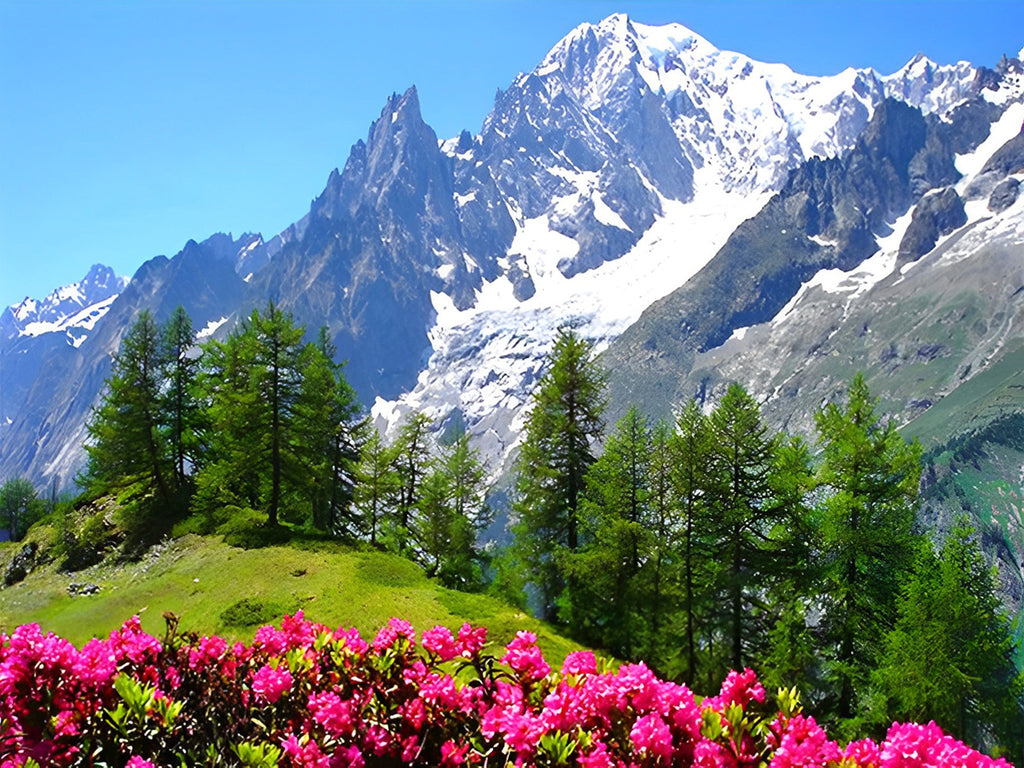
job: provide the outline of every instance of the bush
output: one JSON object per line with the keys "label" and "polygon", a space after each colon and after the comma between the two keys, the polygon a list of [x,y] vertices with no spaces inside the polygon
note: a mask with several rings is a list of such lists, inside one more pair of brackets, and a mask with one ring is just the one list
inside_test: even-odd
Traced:
{"label": "bush", "polygon": [[588,650],[569,654],[559,673],[550,669],[530,632],[519,632],[500,658],[485,646],[486,630],[465,625],[456,633],[442,626],[425,631],[419,643],[409,623],[393,618],[369,644],[354,630],[332,630],[305,620],[300,612],[276,627],[260,627],[251,645],[174,632],[172,617],[164,642],[142,632],[137,616],[105,640],[92,640],[79,651],[66,641],[29,624],[0,639],[0,759],[4,766],[128,765],[134,768],[161,765],[365,766],[576,765],[591,768],[675,766],[826,766],[896,768],[1009,765],[980,755],[931,725],[894,724],[881,744],[867,739],[842,746],[829,739],[813,718],[802,713],[795,693],[782,691],[773,707],[751,669],[730,673],[717,696],[699,699],[686,686],[661,681],[644,664],[627,664],[612,672]]}
{"label": "bush", "polygon": [[225,609],[221,614],[221,620],[225,625],[241,627],[256,626],[274,621],[283,612],[282,607],[272,602],[268,603],[252,598],[244,598]]}

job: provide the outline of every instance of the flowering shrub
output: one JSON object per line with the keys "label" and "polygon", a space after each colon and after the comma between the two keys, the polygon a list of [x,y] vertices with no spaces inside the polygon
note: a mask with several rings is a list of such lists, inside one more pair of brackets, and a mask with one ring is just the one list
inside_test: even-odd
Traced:
{"label": "flowering shrub", "polygon": [[774,706],[751,670],[730,673],[717,696],[699,699],[685,686],[660,680],[644,664],[627,664],[612,672],[588,650],[569,654],[559,672],[551,671],[530,632],[519,632],[501,655],[485,652],[486,630],[465,625],[455,634],[443,626],[425,631],[419,643],[409,623],[393,618],[369,644],[354,630],[332,630],[305,620],[301,613],[284,618],[280,628],[262,626],[251,645],[169,631],[163,643],[143,632],[136,617],[104,640],[92,640],[81,649],[30,624],[0,637],[0,768],[19,766],[126,765],[132,768],[187,765],[289,766],[315,768],[360,768],[364,766],[577,765],[587,768],[773,766],[781,768],[821,766],[894,768],[1008,765],[975,752],[932,725],[894,724],[884,742],[857,741],[842,748],[798,708],[794,692],[781,692]]}

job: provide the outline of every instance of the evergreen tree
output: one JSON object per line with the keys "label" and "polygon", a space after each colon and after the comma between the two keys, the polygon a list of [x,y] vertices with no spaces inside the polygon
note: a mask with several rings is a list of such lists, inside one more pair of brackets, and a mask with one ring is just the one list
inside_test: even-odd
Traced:
{"label": "evergreen tree", "polygon": [[868,685],[870,671],[879,664],[883,639],[895,623],[896,599],[902,581],[911,569],[916,549],[912,532],[920,471],[920,448],[916,443],[907,445],[891,422],[885,423],[875,414],[875,404],[860,373],[851,382],[845,408],[829,403],[816,416],[822,458],[818,473],[820,532],[823,567],[824,610],[820,626],[827,664],[826,677],[831,688],[823,705],[844,721],[852,718]]}
{"label": "evergreen tree", "polygon": [[383,525],[391,505],[397,496],[401,483],[400,478],[394,470],[395,452],[386,445],[375,427],[367,423],[367,435],[361,442],[360,459],[355,471],[354,506],[357,512],[361,534],[375,547],[380,544]]}
{"label": "evergreen tree", "polygon": [[85,480],[86,487],[101,490],[129,479],[152,491],[162,501],[170,498],[173,464],[167,444],[162,433],[164,356],[161,330],[148,310],[143,310],[124,337],[119,351],[112,361],[112,369],[101,404],[92,411],[87,428],[90,440],[85,446],[89,459]]}
{"label": "evergreen tree", "polygon": [[437,576],[444,586],[467,591],[479,588],[482,578],[479,553],[476,542],[478,532],[490,522],[490,516],[484,500],[485,486],[485,473],[476,451],[470,447],[468,435],[460,431],[449,445],[442,447],[439,455],[430,461],[431,469],[422,482],[414,527],[417,551],[429,576]]}
{"label": "evergreen tree", "polygon": [[681,528],[681,519],[675,484],[677,441],[670,425],[662,420],[655,425],[650,434],[646,515],[640,519],[648,545],[645,564],[640,573],[641,583],[639,587],[642,596],[639,608],[643,615],[643,631],[637,641],[641,658],[650,658],[653,666],[666,671],[678,657],[678,633],[676,626],[681,603],[678,583],[681,558],[678,551]]}
{"label": "evergreen tree", "polygon": [[306,346],[302,354],[302,376],[301,396],[295,408],[296,422],[295,430],[298,447],[308,470],[308,491],[312,507],[312,523],[316,528],[339,535],[354,536],[358,534],[358,526],[352,505],[355,489],[355,467],[359,460],[359,431],[356,419],[359,408],[356,394],[344,377],[342,367],[333,362],[336,350],[330,339],[326,328],[321,328],[317,342]]}
{"label": "evergreen tree", "polygon": [[514,508],[518,521],[514,529],[519,560],[532,576],[539,592],[541,616],[549,620],[556,618],[556,601],[565,586],[564,567],[559,561],[564,552],[576,552],[580,544],[580,507],[587,471],[594,460],[592,446],[602,434],[606,375],[594,362],[593,344],[582,338],[570,325],[560,328],[548,360],[548,370],[537,384],[518,459]]}
{"label": "evergreen tree", "polygon": [[30,526],[46,513],[46,504],[37,497],[36,489],[28,479],[16,477],[8,480],[0,487],[0,525],[6,529],[12,541],[18,541],[22,539]]}
{"label": "evergreen tree", "polygon": [[291,317],[270,303],[263,315],[257,310],[235,330],[224,344],[212,343],[207,349],[209,360],[205,380],[209,389],[210,444],[216,466],[205,467],[201,485],[206,503],[216,504],[232,497],[267,513],[267,526],[276,526],[286,494],[308,492],[308,473],[298,426],[303,390],[303,368],[310,356],[302,342],[303,328],[296,326]]}
{"label": "evergreen tree", "polygon": [[645,638],[643,612],[647,608],[639,593],[638,577],[642,561],[646,561],[652,543],[643,526],[648,520],[647,510],[651,436],[645,418],[632,406],[606,442],[603,454],[591,466],[586,476],[586,494],[581,505],[583,543],[577,552],[563,555],[574,587],[564,602],[569,620],[581,641],[602,646],[621,658],[632,658],[638,654],[641,642]]}
{"label": "evergreen tree", "polygon": [[722,566],[718,588],[722,605],[728,612],[722,617],[729,654],[726,665],[734,669],[744,669],[753,644],[764,637],[764,603],[761,596],[774,574],[772,556],[777,547],[773,538],[786,513],[777,505],[773,485],[777,442],[761,419],[759,406],[741,385],[733,383],[710,417],[712,484],[709,501],[714,509],[713,531],[717,540],[712,555]]}
{"label": "evergreen tree", "polygon": [[399,479],[398,492],[393,511],[393,525],[391,533],[393,537],[395,550],[400,553],[405,553],[409,545],[411,532],[415,522],[415,516],[420,499],[421,486],[428,471],[431,453],[429,432],[432,422],[424,413],[414,412],[409,415],[402,424],[399,435],[394,445],[393,460],[394,470]]}
{"label": "evergreen tree", "polygon": [[195,394],[195,381],[199,360],[192,352],[195,342],[195,333],[190,319],[183,307],[179,305],[163,327],[163,358],[165,367],[164,378],[166,385],[162,398],[163,418],[167,426],[167,432],[174,471],[175,484],[180,488],[186,486],[187,479],[186,465],[195,465],[194,431],[199,407]]}
{"label": "evergreen tree", "polygon": [[710,628],[710,599],[711,565],[709,533],[713,528],[708,505],[708,484],[711,459],[711,437],[709,420],[701,411],[695,400],[690,400],[677,417],[675,438],[670,445],[673,464],[672,482],[680,521],[677,546],[682,586],[682,603],[684,615],[685,657],[684,678],[692,685],[698,680],[698,634],[702,625]]}
{"label": "evergreen tree", "polygon": [[963,519],[947,538],[937,558],[929,544],[922,548],[911,576],[904,583],[897,605],[898,619],[895,627],[885,639],[885,654],[874,677],[887,705],[877,718],[883,728],[894,720],[935,721],[948,733],[981,748],[999,745],[1019,757],[1022,726],[1021,697],[1024,687],[1014,664],[1015,647],[1010,625],[996,595],[996,581],[973,539],[974,533]]}

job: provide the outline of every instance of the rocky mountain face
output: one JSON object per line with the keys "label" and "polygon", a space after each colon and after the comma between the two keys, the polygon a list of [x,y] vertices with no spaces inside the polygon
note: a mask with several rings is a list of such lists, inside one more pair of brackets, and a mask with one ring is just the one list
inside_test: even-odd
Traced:
{"label": "rocky mountain face", "polygon": [[878,109],[853,151],[836,160],[812,161],[792,173],[783,189],[754,217],[739,227],[705,269],[669,296],[648,308],[638,322],[613,341],[604,358],[612,374],[613,403],[636,401],[652,412],[669,415],[673,405],[690,398],[713,404],[731,381],[740,381],[762,402],[767,419],[795,434],[814,435],[813,415],[823,402],[840,398],[854,373],[862,370],[882,409],[925,447],[926,467],[923,485],[925,523],[942,531],[964,512],[980,527],[987,551],[995,558],[1010,606],[1019,612],[1024,601],[1024,528],[1021,478],[1024,471],[1024,379],[1024,207],[1015,194],[1024,173],[1022,67],[1017,60],[1003,63],[997,84],[936,120],[889,100]]}
{"label": "rocky mountain face", "polygon": [[[919,56],[892,76],[853,68],[831,77],[810,77],[722,50],[680,25],[651,28],[619,14],[572,31],[537,66],[500,91],[479,133],[440,140],[422,118],[415,89],[389,97],[379,117],[300,220],[275,237],[218,235],[144,264],[128,284],[106,294],[106,313],[82,332],[29,335],[28,313],[13,307],[0,319],[4,410],[0,425],[0,475],[69,482],[82,464],[84,427],[123,332],[143,307],[161,319],[182,303],[204,338],[228,333],[238,319],[273,299],[313,333],[327,326],[352,383],[381,428],[392,431],[411,410],[423,411],[441,427],[452,418],[464,422],[497,476],[513,452],[532,388],[558,326],[571,318],[608,353],[615,403],[638,402],[658,414],[697,391],[709,399],[725,376],[743,328],[769,326],[777,317],[816,316],[812,306],[793,315],[796,298],[813,295],[818,275],[859,269],[890,249],[908,277],[976,218],[977,201],[993,206],[993,222],[1017,217],[1018,147],[989,152],[969,174],[959,167],[1020,104],[1016,59],[993,70],[976,70],[964,63],[942,67]],[[46,336],[48,345],[27,356],[15,346]]]}

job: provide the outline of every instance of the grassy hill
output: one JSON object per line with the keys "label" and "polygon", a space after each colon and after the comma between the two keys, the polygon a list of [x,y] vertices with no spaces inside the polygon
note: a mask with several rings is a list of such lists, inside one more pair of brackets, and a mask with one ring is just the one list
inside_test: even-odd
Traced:
{"label": "grassy hill", "polygon": [[[304,541],[255,549],[240,549],[226,544],[219,538],[189,534],[152,548],[139,561],[121,565],[103,563],[72,573],[60,573],[54,561],[34,571],[22,582],[0,590],[0,631],[8,631],[21,623],[36,622],[80,645],[93,636],[104,636],[132,615],[139,614],[145,631],[162,637],[165,625],[163,613],[169,610],[180,617],[180,629],[250,641],[257,625],[279,622],[281,615],[301,609],[307,618],[332,626],[354,626],[368,639],[393,615],[409,620],[419,632],[440,623],[456,629],[465,621],[488,627],[490,640],[507,643],[520,628],[535,631],[551,663],[558,663],[576,646],[541,623],[493,598],[447,590],[428,580],[419,566],[401,557],[373,551],[360,551],[332,542]],[[0,572],[23,544],[0,544]],[[69,585],[88,584],[99,586],[98,594],[71,596]],[[34,530],[29,537],[45,537],[45,530]]]}

